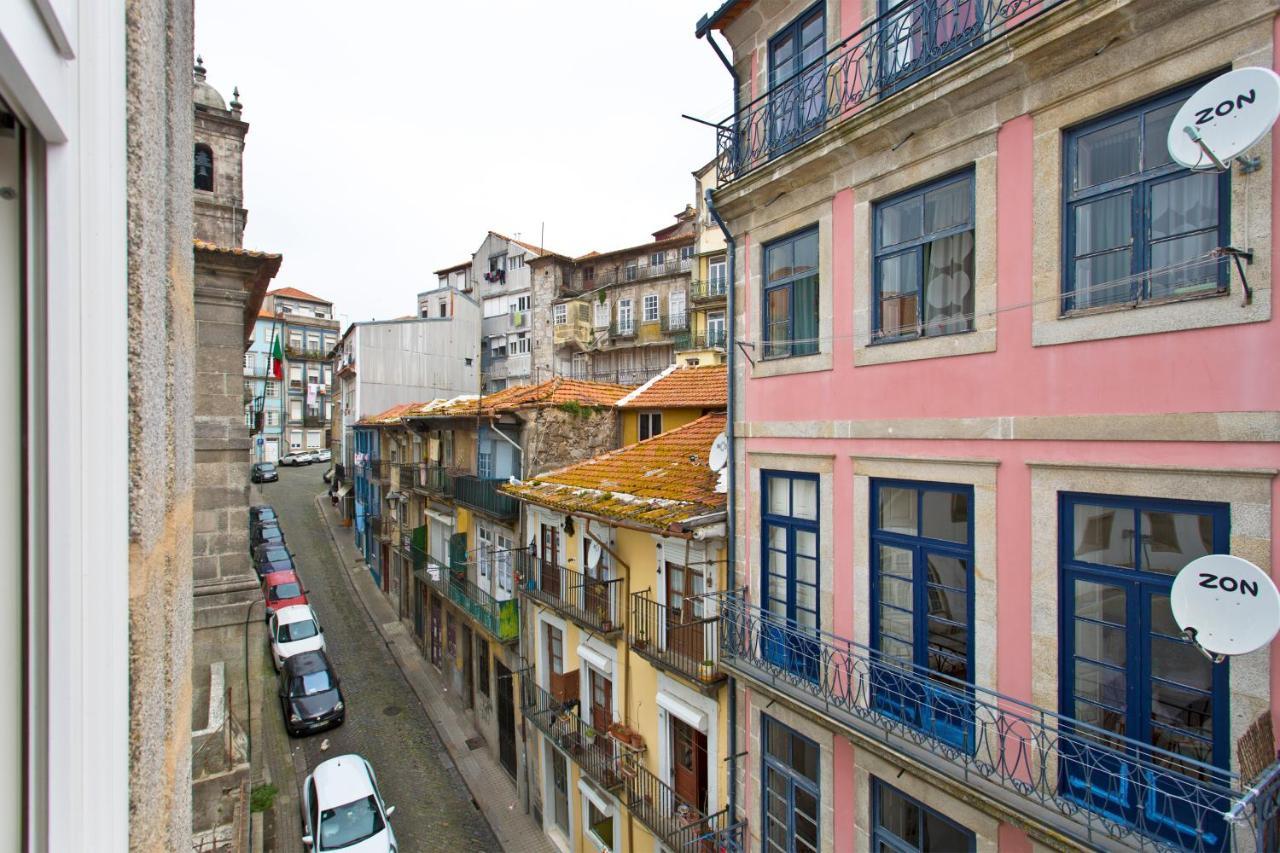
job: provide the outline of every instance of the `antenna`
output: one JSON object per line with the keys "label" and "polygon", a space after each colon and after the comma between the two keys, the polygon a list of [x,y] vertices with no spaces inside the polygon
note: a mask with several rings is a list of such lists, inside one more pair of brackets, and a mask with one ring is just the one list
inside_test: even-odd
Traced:
{"label": "antenna", "polygon": [[1215,663],[1221,663],[1228,656],[1248,653],[1267,645],[1280,629],[1280,592],[1267,574],[1248,560],[1226,554],[1212,554],[1193,560],[1176,575],[1170,593],[1170,604],[1175,621],[1188,639]]}

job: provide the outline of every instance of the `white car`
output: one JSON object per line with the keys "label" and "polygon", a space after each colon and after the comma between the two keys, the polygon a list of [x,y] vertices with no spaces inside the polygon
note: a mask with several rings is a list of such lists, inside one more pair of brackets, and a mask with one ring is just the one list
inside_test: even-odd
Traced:
{"label": "white car", "polygon": [[306,778],[303,788],[304,845],[317,853],[339,849],[351,853],[396,853],[397,849],[394,833],[388,821],[396,807],[385,805],[378,789],[373,769],[363,757],[352,753],[324,761]]}
{"label": "white car", "polygon": [[323,632],[310,605],[300,604],[284,607],[272,613],[267,621],[273,661],[277,670],[281,668],[285,659],[304,651],[326,650]]}
{"label": "white car", "polygon": [[331,450],[323,449],[314,452],[314,457],[317,462],[330,462],[332,458]]}

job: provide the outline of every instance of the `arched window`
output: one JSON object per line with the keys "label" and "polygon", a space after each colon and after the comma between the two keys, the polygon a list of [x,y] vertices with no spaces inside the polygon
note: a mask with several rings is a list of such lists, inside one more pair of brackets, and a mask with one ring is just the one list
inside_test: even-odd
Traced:
{"label": "arched window", "polygon": [[207,144],[199,143],[195,145],[194,160],[194,187],[198,190],[212,191],[214,189],[213,156],[211,148]]}

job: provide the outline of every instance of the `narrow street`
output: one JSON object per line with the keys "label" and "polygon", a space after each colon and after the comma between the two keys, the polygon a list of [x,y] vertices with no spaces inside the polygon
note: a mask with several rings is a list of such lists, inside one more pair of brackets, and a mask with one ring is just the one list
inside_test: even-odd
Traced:
{"label": "narrow street", "polygon": [[[339,676],[347,708],[345,724],[337,729],[290,741],[295,767],[305,767],[306,773],[327,758],[346,753],[359,753],[372,763],[386,803],[397,807],[391,820],[401,851],[497,851],[499,843],[476,806],[420,703],[352,589],[313,500],[326,487],[321,478],[327,463],[299,468],[282,468],[279,482],[255,486],[253,502],[274,505],[302,579],[325,634],[327,650]],[[265,722],[283,732],[283,722],[277,709],[264,708]],[[329,749],[321,751],[321,744],[327,739]]]}

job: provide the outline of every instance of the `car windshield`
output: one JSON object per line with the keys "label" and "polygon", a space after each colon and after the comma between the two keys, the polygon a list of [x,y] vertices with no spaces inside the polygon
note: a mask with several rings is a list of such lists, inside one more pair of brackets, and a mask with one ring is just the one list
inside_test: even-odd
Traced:
{"label": "car windshield", "polygon": [[338,849],[353,845],[374,836],[383,830],[384,826],[382,817],[377,807],[374,797],[370,796],[333,809],[326,809],[321,812],[320,829],[321,850]]}
{"label": "car windshield", "polygon": [[273,586],[271,590],[271,596],[273,600],[281,600],[299,597],[303,594],[300,585],[296,582],[287,582],[279,584]]}
{"label": "car windshield", "polygon": [[315,637],[318,633],[318,627],[312,619],[292,623],[282,624],[277,628],[277,641],[282,643],[296,641]]}
{"label": "car windshield", "polygon": [[334,686],[328,671],[322,670],[295,677],[290,684],[290,696],[311,696],[331,690]]}
{"label": "car windshield", "polygon": [[284,547],[278,546],[265,548],[261,553],[261,559],[268,561],[288,561],[289,557],[288,551]]}
{"label": "car windshield", "polygon": [[277,527],[262,527],[260,531],[261,538],[265,540],[278,540],[283,538],[280,529]]}
{"label": "car windshield", "polygon": [[260,471],[268,472],[269,471],[274,471],[276,467],[273,463],[262,463],[259,467]]}

